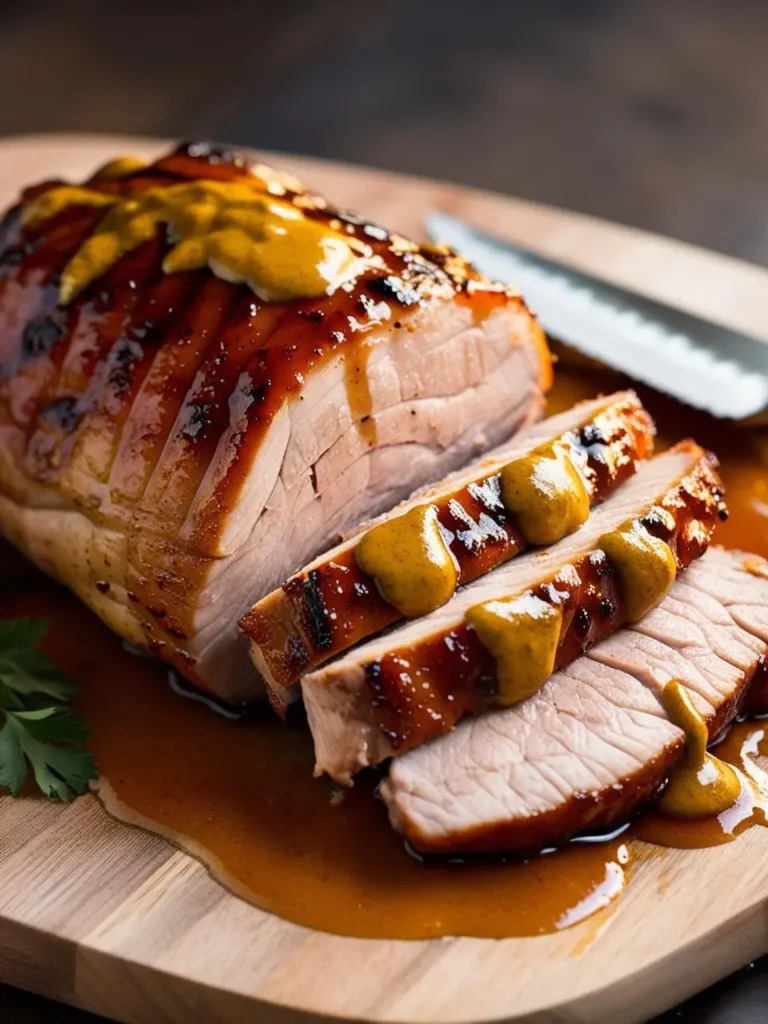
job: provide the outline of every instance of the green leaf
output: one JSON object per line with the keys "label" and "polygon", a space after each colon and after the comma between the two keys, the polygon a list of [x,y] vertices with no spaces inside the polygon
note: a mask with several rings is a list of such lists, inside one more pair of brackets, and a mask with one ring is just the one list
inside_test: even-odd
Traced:
{"label": "green leaf", "polygon": [[[32,767],[38,787],[51,798],[67,801],[87,790],[89,781],[95,777],[96,769],[91,755],[77,746],[62,746],[61,743],[80,743],[87,733],[85,723],[77,716],[56,708],[49,708],[27,713],[11,712],[6,713],[6,725],[0,737],[10,731],[8,752],[13,759],[8,770],[11,783],[8,787],[16,796],[27,773],[26,761]],[[3,777],[2,747],[0,749],[0,777]]]}
{"label": "green leaf", "polygon": [[0,786],[8,789],[14,797],[19,795],[27,774],[27,766],[20,741],[20,734],[18,729],[9,717],[0,733]]}
{"label": "green leaf", "polygon": [[12,655],[14,651],[33,649],[37,648],[50,628],[50,620],[38,619],[2,619],[0,623],[0,650],[4,654]]}
{"label": "green leaf", "polygon": [[0,655],[0,682],[6,687],[22,697],[41,694],[58,701],[64,702],[76,695],[77,689],[75,684],[50,661],[42,652],[34,651],[18,652],[14,661]]}
{"label": "green leaf", "polygon": [[92,756],[82,746],[89,732],[83,719],[69,710],[65,704],[76,694],[76,685],[36,645],[43,639],[49,623],[39,620],[0,620],[0,722],[4,721],[0,736],[0,787],[6,787],[15,797],[20,792],[30,768],[41,791],[51,798],[67,801],[87,790],[88,784],[97,774]]}
{"label": "green leaf", "polygon": [[16,699],[9,704],[7,694],[3,706],[19,706],[18,698],[27,698],[35,694],[41,694],[57,702],[65,703],[76,694],[76,685],[50,658],[37,648],[50,624],[45,620],[17,620],[0,620],[0,686],[16,694]]}

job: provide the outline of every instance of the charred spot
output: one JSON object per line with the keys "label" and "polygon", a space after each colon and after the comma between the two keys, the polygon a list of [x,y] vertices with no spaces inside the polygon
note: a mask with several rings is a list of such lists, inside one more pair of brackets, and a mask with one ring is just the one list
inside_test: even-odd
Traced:
{"label": "charred spot", "polygon": [[194,440],[205,427],[209,424],[212,407],[210,403],[199,403],[192,406],[186,423],[182,428],[179,435],[186,440]]}
{"label": "charred spot", "polygon": [[53,401],[43,408],[41,415],[46,422],[64,433],[69,433],[76,429],[81,417],[78,407],[78,400],[74,397],[63,397]]}
{"label": "charred spot", "polygon": [[102,594],[107,594],[110,590],[110,585],[108,581],[102,580],[98,580],[95,585],[97,590]]}
{"label": "charred spot", "polygon": [[383,666],[380,660],[376,660],[371,662],[366,663],[364,667],[364,673],[366,682],[371,689],[374,695],[374,706],[376,706],[377,700],[381,701],[381,686],[383,674]]}
{"label": "charred spot", "polygon": [[123,337],[117,342],[112,355],[112,366],[109,376],[109,384],[116,397],[124,397],[130,389],[132,381],[132,365],[143,357],[144,351],[138,342]]}
{"label": "charred spot", "polygon": [[63,336],[65,329],[61,321],[49,316],[45,316],[30,321],[25,327],[22,335],[21,344],[22,360],[28,360],[38,358],[48,353]]}
{"label": "charred spot", "polygon": [[184,640],[190,639],[184,631],[177,627],[170,624],[166,625],[166,631],[171,635],[175,637]]}
{"label": "charred spot", "polygon": [[308,312],[307,317],[308,320],[313,323],[321,323],[325,318],[325,312],[320,309],[316,309]]}
{"label": "charred spot", "polygon": [[590,448],[595,445],[604,446],[608,444],[609,440],[601,429],[594,422],[583,425],[579,433],[579,441],[582,446],[586,448]]}
{"label": "charred spot", "polygon": [[561,593],[553,583],[549,582],[540,585],[535,591],[540,598],[549,604],[555,607],[559,606],[562,602],[562,597]]}
{"label": "charred spot", "polygon": [[598,608],[599,613],[602,618],[607,619],[614,615],[616,609],[612,601],[607,597],[602,597],[599,603]]}
{"label": "charred spot", "polygon": [[152,616],[157,619],[162,619],[166,617],[167,611],[164,607],[157,605],[150,605],[146,608]]}
{"label": "charred spot", "polygon": [[721,505],[718,510],[718,517],[722,523],[723,522],[727,521],[729,517],[729,510],[725,505]]}
{"label": "charred spot", "polygon": [[25,256],[23,247],[13,247],[5,250],[0,256],[0,280],[1,280],[24,262]]}
{"label": "charred spot", "polygon": [[331,648],[333,641],[333,637],[328,612],[322,592],[321,585],[322,578],[318,570],[312,570],[307,576],[303,585],[305,604],[312,642],[315,648],[321,650]]}
{"label": "charred spot", "polygon": [[131,591],[127,591],[127,596],[130,601],[134,603],[139,603],[139,597],[135,593]]}
{"label": "charred spot", "polygon": [[155,321],[147,317],[142,322],[131,325],[130,332],[132,337],[138,341],[142,341],[146,339],[149,334],[156,326]]}
{"label": "charred spot", "polygon": [[388,299],[397,301],[401,305],[407,307],[417,304],[420,300],[419,293],[399,277],[391,275],[372,279],[368,285],[370,289],[382,295]]}
{"label": "charred spot", "polygon": [[588,632],[590,627],[590,617],[588,612],[585,607],[580,607],[576,613],[574,620],[574,626],[578,633],[585,636]]}
{"label": "charred spot", "polygon": [[295,670],[300,670],[310,662],[310,656],[302,640],[298,637],[292,635],[289,637],[286,648],[286,658],[290,667]]}
{"label": "charred spot", "polygon": [[599,549],[591,552],[588,558],[591,569],[597,576],[601,578],[606,576],[610,576],[614,574],[613,566],[603,550]]}
{"label": "charred spot", "polygon": [[651,510],[642,517],[641,522],[644,528],[655,537],[665,540],[674,532],[676,524],[673,514],[660,506],[654,506]]}

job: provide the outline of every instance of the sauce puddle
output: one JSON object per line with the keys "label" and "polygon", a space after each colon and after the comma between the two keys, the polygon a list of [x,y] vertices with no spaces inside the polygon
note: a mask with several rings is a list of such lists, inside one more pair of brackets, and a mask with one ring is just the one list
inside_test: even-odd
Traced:
{"label": "sauce puddle", "polygon": [[[627,833],[598,842],[577,842],[525,862],[476,861],[460,863],[412,858],[389,825],[383,804],[375,798],[376,778],[362,776],[341,802],[327,781],[313,779],[312,740],[299,712],[283,725],[267,707],[243,721],[229,721],[171,691],[165,666],[135,657],[75,599],[2,548],[1,616],[43,616],[53,620],[45,649],[80,685],[78,708],[92,729],[90,745],[101,771],[100,797],[115,816],[165,835],[201,859],[226,886],[253,903],[288,920],[323,931],[359,937],[422,939],[453,935],[496,938],[533,935],[569,927],[612,903],[621,892],[636,839],[672,846],[706,846],[722,840],[722,823],[656,821],[660,817],[646,812]],[[691,435],[720,453],[732,517],[717,533],[718,542],[768,556],[768,432],[730,427],[638,388],[659,426],[663,444]],[[578,400],[627,386],[619,375],[569,367],[564,359],[548,412],[554,413]],[[756,722],[736,726],[715,753],[746,771],[766,733]],[[744,764],[739,759],[745,741],[750,751]],[[731,830],[736,836],[747,821]]]}

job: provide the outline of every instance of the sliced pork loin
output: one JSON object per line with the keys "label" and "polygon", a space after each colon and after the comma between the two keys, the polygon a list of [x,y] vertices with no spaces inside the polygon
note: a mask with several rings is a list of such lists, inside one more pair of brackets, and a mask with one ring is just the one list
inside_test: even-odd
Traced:
{"label": "sliced pork loin", "polygon": [[[260,687],[237,622],[249,607],[354,524],[388,508],[425,483],[440,478],[539,418],[551,368],[542,334],[520,297],[486,282],[449,250],[417,246],[351,215],[340,213],[283,176],[236,154],[187,145],[149,166],[111,165],[88,182],[88,201],[72,201],[39,224],[24,211],[61,183],[49,182],[28,191],[0,226],[0,528],[23,552],[70,587],[122,637],[167,659],[190,679],[232,701],[256,697]],[[75,298],[59,290],[63,270],[105,215],[92,194],[130,199],[153,188],[210,180],[238,185],[295,208],[286,221],[319,221],[367,253],[354,278],[322,298],[264,302],[250,287],[217,277],[209,268],[167,274],[161,265],[172,247],[164,228],[123,256]]]}
{"label": "sliced pork loin", "polygon": [[453,733],[394,760],[381,790],[393,825],[423,852],[532,851],[560,843],[583,830],[612,826],[654,795],[684,749],[684,733],[669,720],[662,698],[663,687],[674,678],[686,685],[713,738],[732,720],[754,677],[765,673],[768,647],[768,562],[715,547],[676,581],[668,597],[638,623],[621,631],[566,668],[554,674],[535,696],[519,705],[461,723]]}
{"label": "sliced pork loin", "polygon": [[532,595],[538,607],[561,609],[561,624],[553,638],[552,665],[556,668],[567,663],[638,615],[632,609],[638,595],[622,585],[617,566],[601,547],[605,535],[631,525],[668,560],[670,577],[705,552],[717,520],[726,514],[714,457],[689,441],[643,464],[637,473],[596,510],[582,528],[546,552],[530,551],[462,589],[442,608],[359,647],[302,679],[302,691],[315,744],[316,770],[347,784],[353,773],[449,731],[467,714],[476,715],[501,702],[495,660],[465,616],[478,605],[521,595]]}
{"label": "sliced pork loin", "polygon": [[278,589],[256,604],[240,624],[251,641],[251,656],[271,689],[277,689],[291,685],[304,673],[401,619],[400,611],[382,596],[373,579],[358,564],[356,553],[361,534],[385,519],[392,519],[426,503],[435,505],[445,541],[457,564],[457,583],[465,584],[524,551],[529,546],[514,516],[508,513],[501,498],[501,469],[547,445],[565,453],[581,476],[593,507],[606,498],[615,488],[635,472],[638,462],[652,453],[654,430],[652,422],[633,392],[624,392],[584,403],[529,428],[508,445],[428,489],[419,492],[385,516],[356,530],[353,536],[316,559]]}

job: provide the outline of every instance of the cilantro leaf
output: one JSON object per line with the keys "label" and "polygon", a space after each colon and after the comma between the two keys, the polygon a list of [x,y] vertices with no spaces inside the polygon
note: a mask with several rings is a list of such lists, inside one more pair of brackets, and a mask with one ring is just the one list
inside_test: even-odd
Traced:
{"label": "cilantro leaf", "polygon": [[89,781],[97,775],[93,758],[83,747],[88,731],[84,721],[65,706],[76,693],[76,685],[37,647],[50,625],[42,620],[0,620],[0,721],[5,720],[0,733],[0,787],[5,787],[15,796],[19,794],[31,767],[38,786],[49,798],[67,801],[87,790]]}
{"label": "cilantro leaf", "polygon": [[23,709],[26,700],[36,694],[45,695],[58,703],[70,700],[76,693],[76,685],[60,668],[37,647],[50,626],[46,620],[0,620],[0,684],[10,695],[3,693],[0,697],[3,707],[15,705]]}

